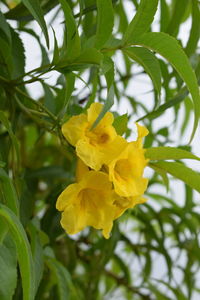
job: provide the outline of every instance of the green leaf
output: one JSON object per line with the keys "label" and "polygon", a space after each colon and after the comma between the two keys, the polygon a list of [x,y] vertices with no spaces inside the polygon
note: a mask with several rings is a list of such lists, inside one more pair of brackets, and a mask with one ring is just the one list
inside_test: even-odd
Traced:
{"label": "green leaf", "polygon": [[59,299],[62,300],[79,300],[80,298],[77,292],[77,290],[73,283],[72,279],[69,273],[65,267],[59,262],[55,259],[47,256],[45,261],[50,270],[52,271],[56,279],[58,290]]}
{"label": "green leaf", "polygon": [[182,49],[178,43],[176,39],[164,33],[154,32],[144,34],[140,37],[134,38],[131,44],[140,45],[150,49],[157,52],[169,61],[179,74],[186,84],[192,96],[193,101],[194,105],[194,124],[192,133],[190,141],[193,139],[195,132],[197,128],[200,116],[200,97],[198,85],[196,77],[187,57]]}
{"label": "green leaf", "polygon": [[173,176],[181,180],[194,189],[200,193],[200,174],[188,167],[187,167],[183,164],[175,162],[169,162],[161,161],[159,162],[149,164],[156,167],[157,167],[167,172]]}
{"label": "green leaf", "polygon": [[170,17],[169,12],[169,8],[166,2],[166,0],[161,0],[160,3],[160,30],[161,32],[165,31],[168,25]]}
{"label": "green leaf", "polygon": [[39,232],[33,224],[33,222],[28,224],[28,231],[30,236],[31,244],[31,248],[33,256],[34,269],[35,275],[35,290],[36,292],[38,288],[43,275],[44,265],[44,260],[43,249],[40,240],[39,236]]}
{"label": "green leaf", "polygon": [[23,295],[23,299],[26,300],[34,300],[35,290],[35,276],[33,266],[33,260],[32,258],[30,246],[26,234],[22,225],[17,217],[10,209],[5,206],[1,204],[0,205],[0,216],[3,217],[8,224],[12,235],[12,237],[15,242],[17,250],[17,256],[18,258],[20,271],[22,279]]}
{"label": "green leaf", "polygon": [[17,282],[17,262],[16,249],[14,244],[11,239],[7,236],[4,240],[3,244],[0,244],[0,280],[1,284],[0,285],[0,299],[3,300],[12,300],[16,286]]}
{"label": "green leaf", "polygon": [[7,41],[10,45],[11,43],[11,37],[10,28],[4,16],[0,10],[0,31],[4,32],[5,35],[7,39]]}
{"label": "green leaf", "polygon": [[200,158],[189,152],[185,150],[173,147],[154,147],[150,148],[147,148],[145,152],[146,159],[147,158],[151,160],[172,160],[187,159],[191,159],[200,160]]}
{"label": "green leaf", "polygon": [[167,27],[166,32],[170,34],[171,35],[176,36],[178,32],[178,30],[184,15],[187,8],[188,2],[188,0],[175,0],[175,2],[174,6],[173,11],[170,22]]}
{"label": "green leaf", "polygon": [[11,50],[11,45],[8,44],[7,39],[2,33],[0,30],[0,63],[1,65],[6,67],[6,76],[11,77],[11,76],[13,69],[13,59]]}
{"label": "green leaf", "polygon": [[199,23],[200,17],[200,12],[199,5],[197,0],[192,0],[192,26],[190,32],[189,38],[185,49],[186,54],[189,56],[195,52],[199,40],[200,34],[200,21]]}
{"label": "green leaf", "polygon": [[59,50],[57,41],[54,29],[52,27],[54,38],[54,44],[53,57],[51,65],[52,63],[52,65],[56,65],[58,63],[59,59]]}
{"label": "green leaf", "polygon": [[122,135],[126,132],[127,128],[128,119],[128,115],[126,114],[122,114],[124,115],[121,115],[115,118],[113,124],[114,127],[117,133],[117,134]]}
{"label": "green leaf", "polygon": [[151,168],[162,177],[163,182],[166,187],[167,192],[169,189],[169,180],[167,174],[167,172],[166,171],[151,163],[150,163],[147,165]]}
{"label": "green leaf", "polygon": [[27,8],[33,16],[40,26],[44,34],[46,41],[47,46],[49,49],[49,38],[47,29],[43,14],[40,4],[40,1],[38,0],[22,0],[23,3]]}
{"label": "green leaf", "polygon": [[20,166],[20,159],[21,161],[20,156],[19,147],[19,143],[16,137],[13,132],[12,127],[11,129],[11,125],[6,115],[3,111],[0,111],[0,120],[5,127],[9,134],[13,147],[15,150],[17,158],[18,163]]}
{"label": "green leaf", "polygon": [[103,69],[105,70],[105,76],[107,84],[107,98],[102,110],[97,118],[93,124],[91,128],[92,129],[94,129],[100,121],[104,116],[109,109],[111,108],[114,103],[114,84],[113,86],[114,78],[114,64],[111,58],[106,57],[106,65],[108,62],[107,62],[109,59],[109,65],[111,66],[107,69]]}
{"label": "green leaf", "polygon": [[19,206],[18,197],[12,181],[4,170],[0,168],[0,182],[1,190],[5,200],[5,204],[17,215],[19,215]]}
{"label": "green leaf", "polygon": [[138,10],[128,27],[124,35],[124,37],[122,43],[125,44],[130,44],[130,41],[134,38],[148,31],[153,20],[155,14],[157,10],[158,2],[158,0],[141,0]]}
{"label": "green leaf", "polygon": [[64,56],[70,61],[74,59],[80,55],[81,47],[80,40],[77,27],[72,12],[68,3],[64,0],[59,0],[60,4],[61,3],[63,11],[64,11],[66,27],[67,31],[67,39],[66,52]]}
{"label": "green leaf", "polygon": [[137,120],[137,122],[142,121],[140,120],[147,119],[152,120],[158,117],[165,111],[168,109],[173,107],[178,104],[185,99],[188,94],[187,88],[185,87],[183,87],[176,96],[169,100],[158,108],[157,110],[153,110],[152,112],[148,113]]}
{"label": "green leaf", "polygon": [[25,54],[24,56],[25,50],[22,41],[17,32],[11,28],[12,44],[12,50],[13,64],[12,79],[14,79],[24,74],[25,72]]}
{"label": "green leaf", "polygon": [[126,48],[123,52],[127,54],[129,57],[137,62],[141,65],[142,65],[144,69],[150,77],[151,78],[155,88],[160,95],[161,87],[161,71],[160,67],[159,62],[153,53],[149,50],[145,48],[141,47],[131,47],[130,48]]}
{"label": "green leaf", "polygon": [[107,41],[110,37],[111,36],[114,23],[114,15],[112,3],[112,0],[97,0],[97,30],[95,40],[95,47],[98,49],[102,48]]}

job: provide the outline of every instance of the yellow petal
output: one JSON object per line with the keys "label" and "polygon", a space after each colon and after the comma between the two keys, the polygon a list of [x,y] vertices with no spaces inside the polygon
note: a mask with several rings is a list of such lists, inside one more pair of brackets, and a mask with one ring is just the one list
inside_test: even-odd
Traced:
{"label": "yellow petal", "polygon": [[62,192],[58,198],[56,203],[56,207],[59,211],[63,211],[67,205],[68,206],[71,205],[79,192],[79,185],[75,183],[76,184],[71,184]]}
{"label": "yellow petal", "polygon": [[85,136],[85,132],[88,126],[87,117],[85,114],[79,114],[81,115],[71,117],[62,127],[62,132],[66,139],[71,145],[75,146],[80,139]]}
{"label": "yellow petal", "polygon": [[[103,105],[99,103],[93,103],[87,111],[88,117],[88,121],[91,125],[91,127],[99,115],[103,107]],[[107,126],[112,124],[114,120],[113,114],[111,112],[107,112],[101,120],[98,125],[99,126]]]}
{"label": "yellow petal", "polygon": [[89,168],[84,163],[81,159],[78,158],[77,160],[76,171],[76,180],[79,181],[85,176],[88,171],[89,173]]}
{"label": "yellow petal", "polygon": [[99,170],[104,162],[104,154],[100,151],[98,147],[89,143],[88,139],[85,138],[78,141],[76,147],[76,151],[77,155],[86,165],[95,170]]}
{"label": "yellow petal", "polygon": [[142,148],[142,143],[143,137],[147,136],[149,132],[146,127],[142,126],[137,123],[136,123],[138,134],[137,140],[134,142],[132,143],[134,143],[136,147]]}

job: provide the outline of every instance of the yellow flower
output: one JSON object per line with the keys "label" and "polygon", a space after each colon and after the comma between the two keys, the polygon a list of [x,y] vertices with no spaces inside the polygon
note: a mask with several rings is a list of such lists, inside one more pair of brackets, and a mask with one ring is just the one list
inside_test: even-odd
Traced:
{"label": "yellow flower", "polygon": [[137,124],[138,128],[138,138],[136,142],[127,143],[126,146],[119,156],[114,159],[108,164],[109,174],[109,179],[113,182],[115,191],[119,195],[125,197],[137,197],[143,194],[147,187],[148,180],[142,177],[144,169],[147,164],[148,160],[145,159],[144,152],[145,151],[142,147],[142,138],[147,132],[143,127]]}
{"label": "yellow flower", "polygon": [[98,171],[88,171],[81,163],[80,168],[77,173],[78,183],[72,184],[70,185],[62,192],[57,201],[56,206],[57,209],[62,212],[61,224],[68,234],[74,234],[79,232],[87,226],[92,226],[97,229],[102,229],[103,236],[106,238],[109,238],[109,234],[112,228],[115,211],[113,204],[114,200],[112,196],[112,185],[110,181],[109,183],[108,175],[102,172]]}
{"label": "yellow flower", "polygon": [[93,103],[87,111],[87,114],[81,114],[77,116],[74,116],[62,126],[62,130],[63,134],[69,143],[76,147],[76,152],[78,157],[87,165],[91,168],[95,170],[99,170],[103,164],[107,164],[116,156],[121,152],[125,145],[125,140],[120,136],[118,136],[112,124],[114,120],[112,113],[108,112],[105,115],[94,129],[91,128],[95,120],[96,120],[102,109],[102,104],[98,103]]}
{"label": "yellow flower", "polygon": [[143,196],[129,197],[122,197],[115,193],[113,195],[114,201],[113,203],[115,207],[115,215],[114,219],[116,219],[120,217],[126,210],[130,208],[134,208],[137,204],[141,204],[145,202],[146,202],[146,198],[142,197]]}

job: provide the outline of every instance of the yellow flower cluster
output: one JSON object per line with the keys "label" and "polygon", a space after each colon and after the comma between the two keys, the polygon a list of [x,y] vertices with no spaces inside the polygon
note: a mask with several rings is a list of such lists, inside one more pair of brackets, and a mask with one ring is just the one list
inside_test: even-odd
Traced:
{"label": "yellow flower cluster", "polygon": [[144,169],[147,164],[142,146],[142,138],[148,134],[147,129],[137,124],[138,132],[138,137],[136,141],[132,142],[128,142],[122,137],[117,134],[115,129],[112,125],[114,118],[112,113],[107,112],[95,128],[91,129],[94,122],[102,110],[102,104],[98,103],[93,103],[87,111],[87,114],[82,114],[72,117],[63,125],[62,130],[63,134],[68,142],[75,147],[78,158],[76,174],[77,183],[71,184],[62,192],[57,201],[56,208],[62,212],[61,224],[68,234],[74,234],[79,232],[87,226],[92,226],[97,229],[102,229],[103,237],[108,238],[113,225],[113,221],[124,213],[124,211],[135,206],[135,205],[146,201],[142,196],[147,187],[148,180],[142,176]]}

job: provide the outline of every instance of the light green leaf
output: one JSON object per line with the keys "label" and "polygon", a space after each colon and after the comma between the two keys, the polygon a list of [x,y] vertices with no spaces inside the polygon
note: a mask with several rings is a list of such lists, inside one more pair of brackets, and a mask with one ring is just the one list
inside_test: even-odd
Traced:
{"label": "light green leaf", "polygon": [[149,50],[145,48],[141,47],[131,47],[130,48],[126,48],[123,52],[127,54],[129,57],[137,62],[141,65],[142,65],[144,69],[151,78],[155,88],[160,95],[161,87],[161,71],[160,67],[159,62],[153,53]]}
{"label": "light green leaf", "polygon": [[161,0],[160,3],[160,30],[161,32],[165,31],[168,25],[170,17],[169,12],[169,8],[166,2],[166,0]]}
{"label": "light green leaf", "polygon": [[178,93],[176,96],[169,100],[158,108],[157,110],[153,110],[152,112],[148,113],[137,120],[137,122],[141,121],[142,120],[148,118],[146,119],[152,120],[158,117],[166,110],[173,107],[178,104],[185,99],[188,94],[187,88],[185,87],[183,87]]}
{"label": "light green leaf", "polygon": [[95,43],[95,47],[98,49],[102,48],[107,41],[110,37],[111,36],[114,23],[114,14],[112,4],[112,0],[97,0],[97,29]]}
{"label": "light green leaf", "polygon": [[59,0],[60,4],[61,3],[63,11],[64,11],[66,27],[67,31],[67,36],[66,43],[67,41],[65,58],[66,59],[70,61],[73,60],[80,55],[81,47],[81,45],[77,27],[72,12],[68,3],[64,0]]}
{"label": "light green leaf", "polygon": [[112,59],[107,57],[106,60],[106,61],[109,60],[110,62],[111,67],[107,69],[106,70],[105,74],[104,74],[106,79],[107,85],[107,98],[102,110],[97,118],[93,124],[91,128],[92,129],[94,129],[100,121],[104,116],[109,109],[111,108],[114,103],[114,88],[113,84],[114,80],[114,64],[112,60]]}
{"label": "light green leaf", "polygon": [[173,11],[170,22],[167,27],[166,32],[170,34],[171,35],[176,36],[178,31],[178,29],[180,25],[187,7],[189,1],[187,0],[175,0],[175,4],[173,10]]}
{"label": "light green leaf", "polygon": [[4,170],[0,168],[0,185],[3,196],[5,200],[5,204],[17,215],[19,215],[19,206],[18,197],[14,186],[12,182],[12,181]]}
{"label": "light green leaf", "polygon": [[199,5],[197,0],[192,0],[192,26],[190,32],[189,38],[186,46],[185,51],[189,57],[193,52],[194,52],[198,43],[200,35],[200,21],[199,23],[200,17],[200,12]]}
{"label": "light green leaf", "polygon": [[151,163],[151,165],[159,168],[167,172],[173,176],[181,180],[194,189],[200,193],[200,174],[192,170],[191,168],[187,167],[183,164],[175,162],[171,162],[159,161],[161,162]]}
{"label": "light green leaf", "polygon": [[127,128],[128,118],[127,114],[122,114],[124,115],[121,115],[115,118],[113,124],[114,127],[116,131],[119,135],[123,135],[126,132]]}
{"label": "light green leaf", "polygon": [[157,10],[158,2],[158,0],[141,0],[138,10],[128,27],[124,35],[124,37],[122,43],[125,44],[130,44],[130,41],[134,38],[148,31],[153,20],[155,14]]}
{"label": "light green leaf", "polygon": [[10,209],[5,206],[1,204],[0,205],[0,217],[3,217],[8,224],[12,235],[13,240],[14,240],[16,245],[20,271],[22,279],[23,295],[23,299],[26,300],[34,300],[35,290],[35,276],[33,266],[33,260],[32,258],[30,246],[26,234],[22,225],[17,217]]}
{"label": "light green leaf", "polygon": [[43,14],[40,4],[40,1],[38,0],[22,0],[23,3],[27,8],[33,16],[40,26],[44,34],[46,41],[47,47],[49,47],[49,38],[47,29]]}
{"label": "light green leaf", "polygon": [[185,150],[173,147],[154,147],[150,148],[147,148],[145,152],[145,157],[151,160],[174,160],[185,159],[189,159],[200,160],[200,158],[189,152]]}
{"label": "light green leaf", "polygon": [[167,172],[166,171],[162,169],[157,166],[156,166],[153,164],[150,163],[147,165],[151,168],[161,176],[164,184],[165,184],[167,192],[169,189],[169,180],[167,174]]}
{"label": "light green leaf", "polygon": [[3,300],[12,300],[16,286],[17,282],[17,262],[16,249],[14,244],[8,235],[4,240],[3,244],[0,245],[0,280],[1,284],[0,285],[0,299]]}
{"label": "light green leaf", "polygon": [[169,61],[179,74],[186,84],[192,96],[193,101],[194,105],[194,117],[195,115],[194,121],[193,132],[192,130],[191,140],[193,139],[195,132],[197,128],[200,116],[200,97],[198,85],[196,77],[187,57],[182,49],[178,43],[177,40],[165,33],[152,32],[144,34],[140,37],[134,38],[131,43],[135,45],[140,45],[150,49],[157,52]]}

